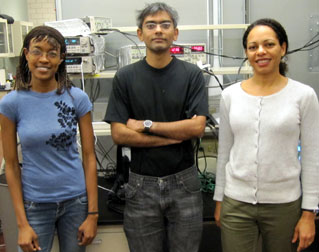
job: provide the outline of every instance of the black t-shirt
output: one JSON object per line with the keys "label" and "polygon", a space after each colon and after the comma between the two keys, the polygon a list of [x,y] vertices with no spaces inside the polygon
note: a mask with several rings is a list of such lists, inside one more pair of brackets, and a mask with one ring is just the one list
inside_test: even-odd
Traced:
{"label": "black t-shirt", "polygon": [[[156,122],[169,122],[192,118],[193,114],[206,116],[208,113],[207,93],[203,75],[198,67],[192,64],[177,59],[173,57],[172,61],[165,67],[161,69],[154,68],[147,64],[145,59],[122,68],[117,72],[113,80],[113,88],[109,101],[105,119],[106,122],[119,122],[125,124],[129,118],[140,120],[144,120],[149,119]],[[167,146],[146,148],[131,148],[131,171],[139,174],[160,177],[170,175],[188,168],[194,164],[194,154],[191,139],[181,143]]]}

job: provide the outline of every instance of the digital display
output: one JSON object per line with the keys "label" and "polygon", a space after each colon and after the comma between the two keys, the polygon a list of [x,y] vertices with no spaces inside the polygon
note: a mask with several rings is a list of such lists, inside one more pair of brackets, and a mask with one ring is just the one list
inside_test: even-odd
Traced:
{"label": "digital display", "polygon": [[66,65],[76,65],[81,64],[82,60],[82,58],[80,57],[76,57],[74,58],[66,58],[65,61]]}
{"label": "digital display", "polygon": [[197,45],[195,46],[191,46],[191,51],[194,52],[204,52],[205,50],[204,46]]}
{"label": "digital display", "polygon": [[179,54],[184,54],[184,48],[179,46],[174,46],[170,48],[170,53],[174,55]]}
{"label": "digital display", "polygon": [[78,38],[65,38],[65,44],[68,45],[79,45],[80,43],[80,39]]}

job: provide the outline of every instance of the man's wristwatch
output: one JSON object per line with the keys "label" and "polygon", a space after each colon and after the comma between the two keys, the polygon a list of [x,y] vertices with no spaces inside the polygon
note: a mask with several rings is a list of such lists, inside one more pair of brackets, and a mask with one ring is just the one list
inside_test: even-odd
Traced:
{"label": "man's wristwatch", "polygon": [[143,122],[144,128],[144,132],[149,132],[151,127],[153,123],[151,120],[146,120]]}

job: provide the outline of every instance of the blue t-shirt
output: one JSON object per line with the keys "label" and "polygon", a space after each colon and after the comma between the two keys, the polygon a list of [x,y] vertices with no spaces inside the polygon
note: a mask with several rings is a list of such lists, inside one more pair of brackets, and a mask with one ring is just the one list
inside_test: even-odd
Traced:
{"label": "blue t-shirt", "polygon": [[25,200],[37,202],[59,202],[79,196],[86,193],[84,172],[77,146],[77,126],[78,120],[92,109],[92,105],[86,93],[78,88],[72,87],[69,94],[66,90],[63,94],[57,95],[56,90],[46,93],[39,93],[31,91],[13,91],[3,97],[0,103],[0,113],[16,123],[17,130],[22,151],[22,181],[23,195]]}

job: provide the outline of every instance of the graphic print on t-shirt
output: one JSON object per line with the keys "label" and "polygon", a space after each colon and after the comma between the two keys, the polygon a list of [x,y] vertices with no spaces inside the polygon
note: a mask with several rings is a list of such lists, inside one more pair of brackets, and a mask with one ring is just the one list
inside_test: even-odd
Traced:
{"label": "graphic print on t-shirt", "polygon": [[46,143],[54,147],[59,151],[67,150],[69,146],[71,146],[72,143],[76,135],[77,131],[76,124],[77,126],[76,116],[74,107],[69,107],[65,102],[61,101],[58,101],[53,104],[57,107],[58,111],[58,121],[61,127],[65,129],[64,132],[56,136],[56,134],[52,134],[51,137]]}

